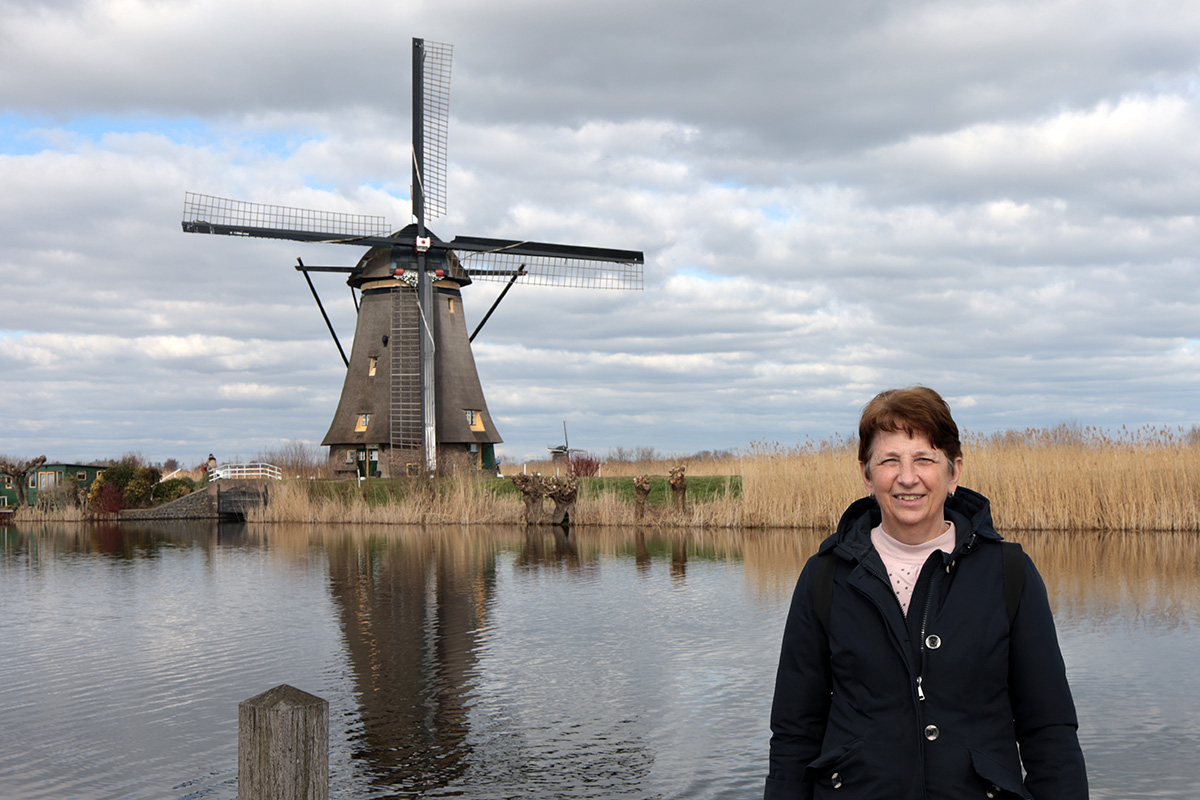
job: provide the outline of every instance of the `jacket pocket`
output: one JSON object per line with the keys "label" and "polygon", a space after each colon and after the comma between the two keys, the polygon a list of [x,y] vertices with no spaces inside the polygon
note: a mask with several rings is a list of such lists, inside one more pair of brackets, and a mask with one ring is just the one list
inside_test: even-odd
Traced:
{"label": "jacket pocket", "polygon": [[1015,771],[984,751],[973,748],[968,748],[974,770],[979,778],[986,784],[985,797],[998,799],[1019,797],[1027,800],[1031,799],[1025,788],[1019,769]]}
{"label": "jacket pocket", "polygon": [[805,780],[813,785],[815,796],[820,797],[827,796],[829,791],[839,789],[848,781],[852,783],[855,777],[852,762],[864,745],[865,739],[860,737],[849,741],[843,745],[823,753],[806,767]]}

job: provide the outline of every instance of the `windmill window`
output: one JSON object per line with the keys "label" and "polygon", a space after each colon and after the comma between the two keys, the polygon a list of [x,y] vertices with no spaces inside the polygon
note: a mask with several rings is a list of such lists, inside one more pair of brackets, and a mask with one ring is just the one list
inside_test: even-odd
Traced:
{"label": "windmill window", "polygon": [[369,360],[369,376],[376,376],[378,358],[372,355]]}
{"label": "windmill window", "polygon": [[76,482],[81,482],[86,480],[86,471],[77,471],[75,476]]}
{"label": "windmill window", "polygon": [[455,314],[455,298],[448,298],[448,302],[449,312],[452,316]]}
{"label": "windmill window", "polygon": [[474,431],[483,431],[484,429],[481,412],[478,410],[466,410],[466,416],[470,429]]}
{"label": "windmill window", "polygon": [[355,461],[355,455],[353,450],[346,450],[345,464],[353,464]]}
{"label": "windmill window", "polygon": [[360,413],[357,418],[357,421],[355,431],[358,432],[366,431],[369,423],[370,417],[370,413]]}

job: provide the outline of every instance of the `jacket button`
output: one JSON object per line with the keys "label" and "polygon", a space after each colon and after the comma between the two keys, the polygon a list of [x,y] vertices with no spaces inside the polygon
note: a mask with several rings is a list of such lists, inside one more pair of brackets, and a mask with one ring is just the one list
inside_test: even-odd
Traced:
{"label": "jacket button", "polygon": [[924,734],[926,739],[931,741],[935,740],[939,737],[940,731],[936,725],[927,725],[924,730]]}
{"label": "jacket button", "polygon": [[842,779],[839,773],[834,772],[831,776],[831,784],[834,789],[839,789],[842,785]]}
{"label": "jacket button", "polygon": [[999,797],[1001,791],[1000,787],[996,785],[992,785],[985,794],[989,798],[994,798]]}
{"label": "jacket button", "polygon": [[938,635],[930,634],[932,635],[927,636],[925,642],[927,648],[933,650],[940,648],[942,642]]}

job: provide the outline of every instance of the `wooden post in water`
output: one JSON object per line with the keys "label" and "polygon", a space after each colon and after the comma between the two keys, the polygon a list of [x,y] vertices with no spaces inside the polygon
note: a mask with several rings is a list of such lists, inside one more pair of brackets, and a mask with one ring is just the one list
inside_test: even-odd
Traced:
{"label": "wooden post in water", "polygon": [[239,703],[238,750],[238,800],[328,800],[328,701],[287,685],[281,685]]}

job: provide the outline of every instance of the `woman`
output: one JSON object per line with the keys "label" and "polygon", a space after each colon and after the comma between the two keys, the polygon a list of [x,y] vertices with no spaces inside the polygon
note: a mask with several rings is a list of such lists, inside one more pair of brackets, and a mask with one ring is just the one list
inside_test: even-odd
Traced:
{"label": "woman", "polygon": [[932,389],[916,387],[879,393],[863,410],[859,434],[859,462],[867,497],[854,502],[799,576],[786,625],[774,694],[770,764],[764,797],[960,800],[967,798],[1032,798],[1036,800],[1074,800],[1087,797],[1086,773],[1077,737],[1077,720],[1043,582],[1029,558],[994,531],[987,498],[958,485],[963,466],[958,431],[946,402]]}

